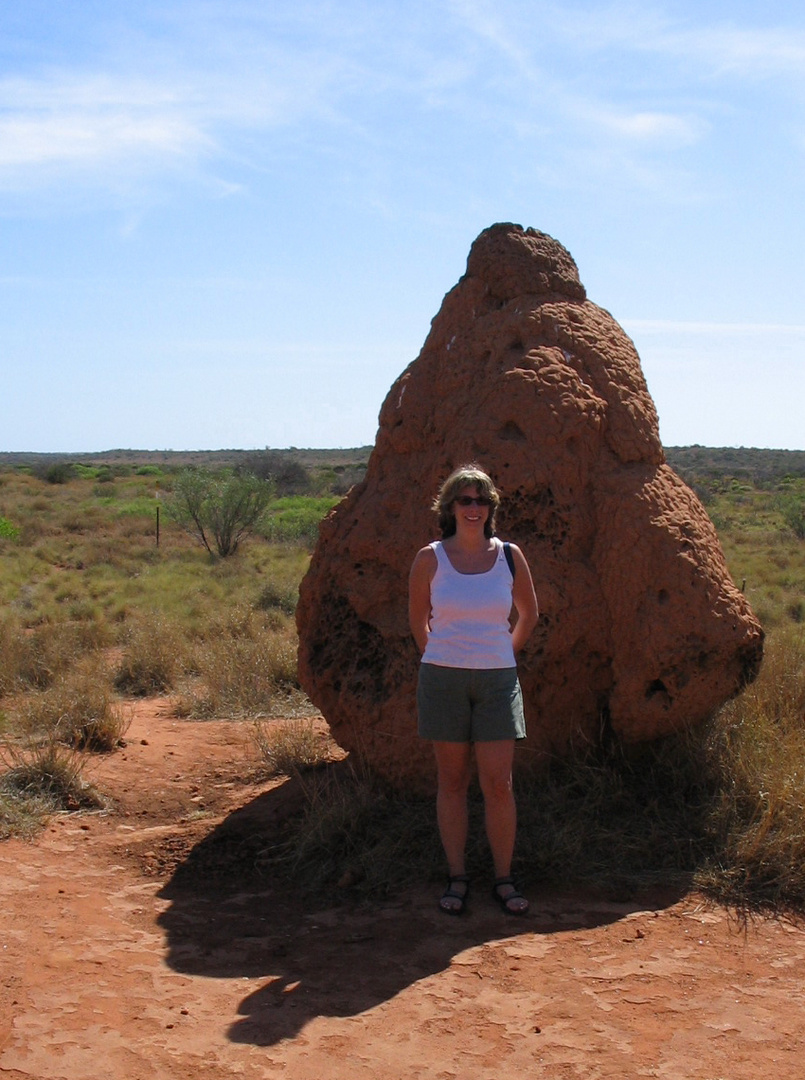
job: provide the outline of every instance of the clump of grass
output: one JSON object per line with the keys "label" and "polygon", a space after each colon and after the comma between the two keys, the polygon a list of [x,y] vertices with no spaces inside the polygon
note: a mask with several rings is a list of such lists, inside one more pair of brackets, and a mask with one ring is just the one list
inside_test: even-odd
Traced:
{"label": "clump of grass", "polygon": [[81,658],[97,650],[108,641],[108,632],[102,624],[91,621],[68,621],[46,622],[27,630],[19,618],[8,617],[0,621],[0,695],[31,689],[40,690],[49,687]]}
{"label": "clump of grass", "polygon": [[108,673],[100,658],[94,657],[81,662],[63,678],[46,690],[24,698],[17,710],[19,727],[31,738],[40,738],[81,750],[107,752],[115,749],[120,743],[128,725],[128,720],[121,706],[114,698]]}
{"label": "clump of grass", "polygon": [[258,611],[278,611],[290,617],[295,612],[298,600],[298,585],[280,584],[273,580],[269,580],[260,591],[254,605]]}
{"label": "clump of grass", "polygon": [[271,777],[282,775],[293,776],[315,769],[329,761],[332,757],[333,745],[326,735],[316,728],[314,721],[309,718],[276,720],[269,723],[255,721],[254,741],[267,775]]}
{"label": "clump of grass", "polygon": [[319,523],[339,500],[338,496],[328,495],[315,498],[308,496],[288,496],[274,500],[270,505],[266,516],[261,526],[261,531],[265,538],[276,543],[292,543],[312,548],[318,537]]}
{"label": "clump of grass", "polygon": [[199,682],[183,695],[177,707],[182,714],[203,718],[218,716],[254,716],[291,715],[310,708],[298,685],[296,662],[297,641],[292,626],[276,627],[259,619],[251,613],[235,613],[224,631],[213,635],[196,648],[194,662]]}
{"label": "clump of grass", "polygon": [[793,629],[778,632],[771,640],[759,679],[720,712],[713,735],[715,765],[718,770],[718,788],[709,819],[713,856],[699,878],[712,894],[723,901],[774,908],[805,908],[805,636]]}
{"label": "clump of grass", "polygon": [[20,531],[18,526],[14,525],[11,521],[0,515],[0,540],[7,540],[16,541],[19,537]]}
{"label": "clump of grass", "polygon": [[142,617],[128,628],[122,656],[115,675],[115,687],[121,692],[134,696],[146,696],[165,693],[173,689],[181,667],[185,646],[179,629],[176,624],[160,616]]}
{"label": "clump of grass", "polygon": [[13,692],[17,688],[19,675],[20,661],[20,642],[22,635],[21,628],[16,620],[6,618],[0,621],[0,697]]}
{"label": "clump of grass", "polygon": [[4,776],[0,776],[0,841],[15,837],[30,838],[39,831],[45,818],[51,811],[51,804],[39,798],[25,796],[16,791],[12,782],[6,791]]}
{"label": "clump of grass", "polygon": [[708,853],[706,820],[712,794],[714,776],[707,751],[708,735],[705,729],[681,733],[645,746],[625,748],[615,741],[550,764],[543,777],[516,778],[519,821],[516,870],[526,885],[546,880],[560,886],[581,885],[615,895],[629,895],[642,885],[659,880],[680,880],[691,876]]}
{"label": "clump of grass", "polygon": [[50,814],[60,811],[77,811],[105,808],[106,801],[97,789],[83,779],[84,755],[63,746],[53,739],[46,739],[40,743],[30,742],[21,747],[7,741],[0,748],[0,840],[14,836],[29,836],[34,834]]}

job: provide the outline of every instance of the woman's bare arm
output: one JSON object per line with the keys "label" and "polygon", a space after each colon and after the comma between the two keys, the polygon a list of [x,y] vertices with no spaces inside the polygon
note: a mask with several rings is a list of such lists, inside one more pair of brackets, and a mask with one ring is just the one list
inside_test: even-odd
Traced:
{"label": "woman's bare arm", "polygon": [[514,559],[515,571],[513,590],[513,602],[518,616],[516,624],[512,632],[512,643],[515,654],[524,646],[537,624],[539,616],[538,604],[529,567],[524,555],[517,545],[511,544],[510,548]]}
{"label": "woman's bare arm", "polygon": [[420,652],[424,653],[430,630],[431,604],[430,588],[437,564],[436,556],[432,548],[426,547],[419,551],[413,562],[409,578],[409,620],[410,628]]}

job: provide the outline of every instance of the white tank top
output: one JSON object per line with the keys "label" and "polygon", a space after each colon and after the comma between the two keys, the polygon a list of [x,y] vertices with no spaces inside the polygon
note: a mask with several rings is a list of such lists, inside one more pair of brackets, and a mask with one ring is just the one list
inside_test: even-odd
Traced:
{"label": "white tank top", "polygon": [[476,669],[512,668],[516,663],[512,646],[509,619],[512,608],[513,578],[506,559],[502,542],[495,536],[496,559],[490,571],[477,574],[460,573],[453,567],[440,540],[431,544],[437,559],[437,568],[431,583],[431,608],[430,631],[422,662],[439,666]]}

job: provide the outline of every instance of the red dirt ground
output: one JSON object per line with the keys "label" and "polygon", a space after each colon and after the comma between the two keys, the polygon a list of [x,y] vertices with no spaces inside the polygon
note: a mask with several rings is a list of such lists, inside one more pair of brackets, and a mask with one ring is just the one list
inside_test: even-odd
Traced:
{"label": "red dirt ground", "polygon": [[232,846],[250,844],[250,826],[287,813],[287,784],[255,784],[248,725],[231,722],[192,723],[171,718],[167,701],[138,703],[124,749],[98,761],[91,778],[115,799],[114,810],[102,814],[58,816],[36,840],[0,843],[0,1079],[5,1080],[208,1080],[283,1077],[292,1080],[427,1080],[529,1078],[585,1080],[661,1077],[665,1080],[802,1080],[805,930],[782,921],[760,920],[744,926],[693,894],[616,904],[547,892],[533,894],[530,917],[516,920],[502,914],[479,883],[467,919],[448,919],[437,912],[433,887],[414,885],[392,903],[312,909],[287,887],[264,881],[233,882]]}

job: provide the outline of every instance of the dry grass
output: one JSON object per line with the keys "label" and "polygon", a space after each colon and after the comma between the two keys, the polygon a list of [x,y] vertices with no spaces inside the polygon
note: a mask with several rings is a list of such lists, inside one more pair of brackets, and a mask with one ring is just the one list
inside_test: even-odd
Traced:
{"label": "dry grass", "polygon": [[108,642],[109,636],[104,627],[98,624],[68,621],[44,623],[28,629],[19,618],[12,615],[0,620],[0,696],[28,690],[40,690],[49,687],[83,656],[94,653]]}
{"label": "dry grass", "polygon": [[118,691],[133,696],[145,696],[164,693],[174,689],[178,675],[182,668],[186,645],[178,626],[163,616],[150,614],[142,616],[127,627],[122,656],[115,675],[114,684]]}
{"label": "dry grass", "polygon": [[282,843],[262,852],[261,873],[278,873],[290,878],[301,891],[318,894],[347,889],[369,896],[386,895],[417,880],[427,880],[442,863],[432,800],[412,799],[394,791],[347,758],[317,770],[302,780],[304,791],[303,807],[298,816],[287,824]]}
{"label": "dry grass", "polygon": [[0,840],[13,836],[29,836],[34,834],[49,815],[57,811],[74,811],[98,809],[106,806],[106,800],[95,788],[83,779],[84,754],[66,747],[53,738],[29,742],[21,744],[5,741],[0,746]]}
{"label": "dry grass", "polygon": [[[519,824],[515,871],[527,889],[544,884],[592,889],[612,897],[626,899],[651,882],[674,883],[681,888],[695,886],[738,909],[805,910],[805,638],[796,628],[772,637],[760,679],[699,729],[630,751],[614,744],[571,760],[556,761],[539,780],[517,779]],[[304,809],[290,825],[284,844],[272,852],[276,871],[290,874],[301,887],[319,891],[347,885],[363,895],[383,895],[413,880],[434,880],[443,866],[432,801],[404,796],[346,761],[315,772],[306,784]],[[471,792],[468,870],[477,877],[489,877],[490,858],[483,832],[483,807],[477,788]]]}
{"label": "dry grass", "polygon": [[124,709],[114,696],[108,671],[101,657],[87,657],[61,679],[47,690],[24,697],[15,711],[17,719],[15,727],[29,738],[52,740],[77,749],[98,752],[107,752],[117,748],[128,726],[128,721]]}
{"label": "dry grass", "polygon": [[252,611],[238,610],[217,630],[195,647],[193,664],[198,680],[180,697],[177,707],[180,714],[198,718],[291,715],[310,711],[309,704],[299,688],[296,666],[296,637],[293,627],[283,619],[278,626],[272,618]]}
{"label": "dry grass", "polygon": [[310,717],[267,722],[257,721],[254,727],[254,742],[267,776],[298,776],[325,764],[333,758],[334,743],[318,728]]}
{"label": "dry grass", "polygon": [[711,753],[713,767],[717,772],[717,790],[709,814],[712,854],[699,879],[720,899],[745,905],[805,908],[805,634],[789,629],[772,637],[758,681],[722,710],[713,729]]}

